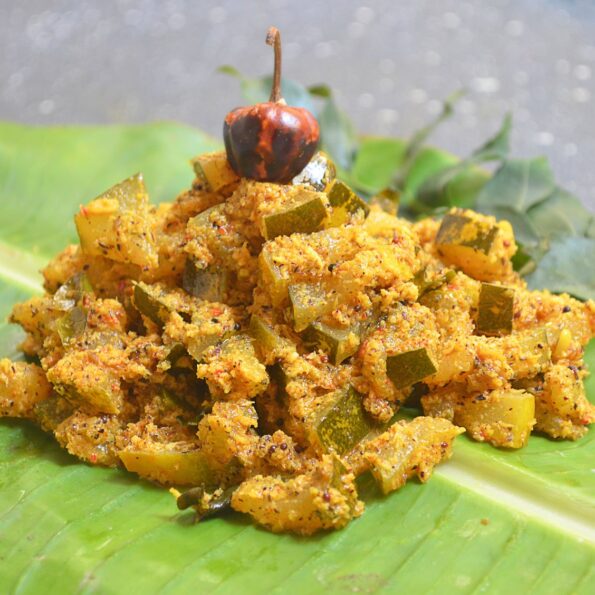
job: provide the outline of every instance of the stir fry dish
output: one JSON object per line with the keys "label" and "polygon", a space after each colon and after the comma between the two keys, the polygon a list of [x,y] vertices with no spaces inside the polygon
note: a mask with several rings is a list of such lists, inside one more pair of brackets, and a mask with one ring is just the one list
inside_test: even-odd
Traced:
{"label": "stir fry dish", "polygon": [[231,114],[225,125],[227,150],[195,157],[193,186],[169,203],[151,205],[140,173],[120,182],[90,202],[74,216],[80,244],[65,247],[43,270],[45,293],[14,306],[10,319],[28,333],[22,347],[27,361],[0,360],[0,415],[33,420],[72,454],[91,464],[122,468],[172,489],[180,509],[193,507],[201,518],[230,508],[248,515],[269,530],[311,534],[323,529],[339,529],[364,512],[356,479],[370,472],[384,495],[399,489],[413,476],[427,482],[435,466],[450,456],[455,437],[465,431],[472,439],[510,450],[524,447],[534,431],[558,439],[579,439],[595,419],[595,409],[585,397],[583,349],[595,333],[595,303],[542,291],[529,291],[510,262],[517,249],[511,224],[469,210],[452,209],[440,219],[428,218],[413,222],[397,217],[395,205],[378,196],[366,202],[337,177],[335,165],[325,152],[314,152],[319,131],[305,114],[294,113],[276,95],[269,103]]}

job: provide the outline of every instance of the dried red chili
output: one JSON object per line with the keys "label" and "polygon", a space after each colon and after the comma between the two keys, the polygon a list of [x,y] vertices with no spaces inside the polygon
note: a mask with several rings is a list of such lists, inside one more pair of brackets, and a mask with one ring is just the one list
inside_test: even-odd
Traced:
{"label": "dried red chili", "polygon": [[271,26],[267,34],[266,43],[274,47],[275,59],[273,85],[269,101],[251,106],[237,108],[228,113],[225,119],[223,132],[228,161],[233,169],[239,176],[267,182],[287,183],[302,171],[315,153],[319,139],[319,126],[311,112],[304,108],[288,106],[280,94],[281,74],[281,42],[279,30]]}

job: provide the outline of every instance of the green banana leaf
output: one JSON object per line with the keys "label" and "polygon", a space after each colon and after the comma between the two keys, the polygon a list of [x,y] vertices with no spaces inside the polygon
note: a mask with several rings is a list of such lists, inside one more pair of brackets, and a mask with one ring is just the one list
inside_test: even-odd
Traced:
{"label": "green banana leaf", "polygon": [[[505,452],[458,437],[452,460],[440,466],[427,485],[411,482],[398,492],[383,498],[367,478],[360,485],[367,512],[342,531],[306,538],[271,534],[252,525],[248,518],[235,514],[194,524],[191,513],[178,513],[168,492],[122,471],[89,467],[63,452],[50,437],[24,421],[2,420],[0,424],[0,593],[379,593],[594,593],[595,580],[595,430],[578,442],[558,442],[534,435],[522,451]],[[142,170],[153,201],[172,200],[193,178],[187,159],[218,144],[195,129],[169,123],[128,127],[36,128],[0,123],[0,320],[4,321],[13,303],[41,290],[38,270],[48,258],[76,238],[72,217],[77,207],[122,178]],[[369,187],[381,186],[400,154],[401,141],[371,139],[393,157],[372,176],[361,163],[356,169]],[[452,163],[452,157],[433,149],[425,150],[411,170],[413,188],[426,176]],[[0,322],[0,356],[18,357],[19,329]],[[595,345],[591,345],[587,359],[595,366]],[[595,397],[595,381],[587,389]]]}

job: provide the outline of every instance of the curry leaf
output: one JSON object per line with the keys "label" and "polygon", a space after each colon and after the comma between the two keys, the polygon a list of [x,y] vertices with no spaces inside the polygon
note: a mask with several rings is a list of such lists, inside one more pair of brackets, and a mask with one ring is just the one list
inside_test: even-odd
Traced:
{"label": "curry leaf", "polygon": [[477,207],[484,212],[490,213],[497,207],[504,207],[521,214],[546,199],[555,189],[554,175],[547,161],[544,157],[525,160],[518,159],[505,161],[483,188],[477,198]]}
{"label": "curry leaf", "polygon": [[454,112],[455,105],[466,92],[462,89],[456,91],[449,96],[443,103],[442,109],[436,118],[416,132],[413,135],[407,144],[405,151],[405,159],[407,160],[417,155],[426,142],[428,138],[441,124],[452,116]]}
{"label": "curry leaf", "polygon": [[455,105],[464,94],[465,90],[457,90],[448,97],[444,102],[441,110],[437,117],[413,134],[413,135],[406,145],[402,161],[398,165],[390,187],[398,191],[403,189],[411,168],[416,158],[424,146],[429,137],[442,123],[450,118],[454,112]]}
{"label": "curry leaf", "polygon": [[556,187],[554,191],[544,200],[527,210],[527,215],[536,231],[543,237],[547,239],[562,238],[566,236],[581,236],[589,234],[589,228],[593,224],[594,216],[582,204],[578,198],[560,187]]}
{"label": "curry leaf", "polygon": [[481,211],[509,221],[513,225],[515,236],[522,246],[522,253],[514,260],[515,268],[525,275],[530,271],[529,282],[540,288],[547,287],[556,292],[568,292],[583,299],[594,294],[589,288],[595,285],[595,274],[591,266],[578,270],[574,264],[585,260],[589,244],[581,241],[572,242],[573,236],[584,236],[593,218],[576,197],[556,186],[553,173],[546,159],[542,157],[528,160],[506,160],[478,195],[476,208]]}
{"label": "curry leaf", "polygon": [[551,242],[549,251],[544,255],[535,271],[527,279],[530,289],[548,289],[553,292],[558,293],[566,292],[582,300],[595,299],[595,277],[593,270],[595,259],[595,239],[580,237],[565,237]]}
{"label": "curry leaf", "polygon": [[437,208],[451,206],[451,200],[452,192],[448,191],[449,186],[458,176],[464,172],[467,167],[467,163],[461,162],[435,174],[423,183],[418,192],[416,198],[419,203],[421,213],[431,211]]}
{"label": "curry leaf", "polygon": [[526,255],[530,255],[536,263],[547,249],[547,238],[540,234],[527,211],[532,207],[538,206],[551,196],[556,188],[553,173],[545,157],[527,160],[516,160],[510,159],[504,162],[478,194],[475,207],[480,211],[494,216],[499,220],[507,220],[512,224],[516,239],[522,244]]}
{"label": "curry leaf", "polygon": [[509,112],[505,117],[497,133],[472,153],[469,159],[476,163],[482,163],[490,161],[501,161],[507,158],[510,150],[510,137],[512,126],[512,116]]}
{"label": "curry leaf", "polygon": [[453,184],[458,177],[472,167],[490,161],[500,161],[507,157],[510,146],[511,117],[509,113],[504,119],[497,133],[477,149],[466,159],[457,162],[453,165],[427,178],[417,192],[416,197],[418,204],[413,204],[414,210],[423,213],[431,212],[435,209],[453,206],[452,197],[454,193],[449,190],[449,185]]}
{"label": "curry leaf", "polygon": [[527,249],[533,250],[539,246],[541,242],[541,238],[528,216],[524,213],[506,205],[495,205],[489,209],[483,211],[495,216],[499,220],[507,220],[513,226],[515,238]]}
{"label": "curry leaf", "polygon": [[376,194],[391,183],[396,165],[403,159],[405,144],[403,140],[379,137],[366,137],[361,139],[360,146],[350,173],[350,182],[359,190],[371,195]]}
{"label": "curry leaf", "polygon": [[311,95],[316,97],[327,98],[331,97],[332,93],[331,89],[327,85],[321,84],[313,85],[307,88],[308,91]]}
{"label": "curry leaf", "polygon": [[222,74],[226,74],[233,77],[237,78],[241,80],[244,78],[240,71],[235,67],[231,65],[223,65],[218,67],[216,71]]}

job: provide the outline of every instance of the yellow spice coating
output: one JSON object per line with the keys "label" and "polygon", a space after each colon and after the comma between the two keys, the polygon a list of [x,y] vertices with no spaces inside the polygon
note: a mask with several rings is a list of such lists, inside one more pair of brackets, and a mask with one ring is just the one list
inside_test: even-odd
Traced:
{"label": "yellow spice coating", "polygon": [[[426,219],[412,224],[376,206],[334,213],[325,192],[307,195],[327,212],[310,233],[292,233],[265,240],[268,218],[275,216],[275,229],[283,229],[283,216],[303,199],[306,187],[230,179],[220,153],[202,159],[207,168],[174,202],[151,207],[139,176],[122,182],[76,214],[81,245],[65,247],[44,269],[46,294],[15,305],[10,319],[28,334],[21,349],[39,363],[0,361],[0,415],[33,419],[73,455],[94,464],[123,467],[159,484],[205,488],[196,505],[200,511],[232,489],[231,506],[273,531],[291,531],[306,535],[325,529],[338,529],[363,513],[354,478],[369,470],[385,493],[398,489],[413,475],[426,482],[436,464],[450,456],[453,440],[464,428],[473,439],[512,449],[524,446],[533,430],[564,439],[579,439],[595,419],[595,409],[584,396],[584,348],[595,332],[595,304],[544,291],[530,292],[511,266],[516,247],[510,224],[468,210],[452,209],[442,221]],[[482,311],[481,292],[483,283],[505,287],[513,307]],[[394,421],[401,405],[419,406],[425,415],[409,420]],[[366,433],[348,452],[336,453],[328,444],[351,444],[349,430]],[[502,331],[489,336],[477,332],[479,314]],[[219,301],[208,300],[201,291],[221,279]],[[342,411],[338,397],[350,386],[350,412]],[[318,432],[321,419],[326,419],[323,437]],[[188,264],[192,265],[192,284],[187,279]],[[348,355],[336,360],[332,350]],[[299,216],[309,218],[308,206]]]}

